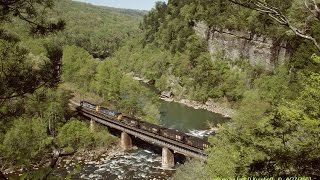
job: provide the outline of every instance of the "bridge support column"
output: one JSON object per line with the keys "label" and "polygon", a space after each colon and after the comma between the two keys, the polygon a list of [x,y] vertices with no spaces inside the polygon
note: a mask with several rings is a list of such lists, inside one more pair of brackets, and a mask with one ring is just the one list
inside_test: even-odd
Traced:
{"label": "bridge support column", "polygon": [[121,138],[120,145],[123,150],[126,151],[130,150],[132,147],[132,140],[130,136],[125,132],[122,132],[121,134]]}
{"label": "bridge support column", "polygon": [[167,169],[173,168],[175,163],[174,162],[174,155],[171,150],[166,147],[163,147],[162,150],[162,168]]}
{"label": "bridge support column", "polygon": [[90,124],[90,131],[93,132],[95,131],[95,122],[91,117]]}

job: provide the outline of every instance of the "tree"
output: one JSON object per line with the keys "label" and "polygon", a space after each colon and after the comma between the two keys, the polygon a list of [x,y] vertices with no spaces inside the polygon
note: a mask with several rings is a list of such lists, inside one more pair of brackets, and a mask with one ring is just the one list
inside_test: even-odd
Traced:
{"label": "tree", "polygon": [[[38,58],[36,62],[34,57],[30,53],[27,48],[23,46],[19,36],[8,30],[8,26],[14,22],[15,23],[22,21],[30,26],[30,35],[45,35],[63,30],[65,25],[64,21],[60,20],[48,21],[48,10],[54,6],[53,0],[40,0],[36,1],[30,0],[4,0],[0,2],[0,64],[1,68],[0,73],[0,109],[1,121],[8,118],[6,112],[10,111],[12,107],[15,109],[23,109],[21,103],[23,98],[28,94],[32,94],[38,89],[45,86],[54,87],[58,81],[55,77],[59,77],[57,72],[59,65],[59,53],[55,59],[49,54],[48,58]],[[13,125],[5,135],[3,142],[3,146],[6,158],[24,163],[38,156],[50,140],[47,139],[46,128],[43,122],[36,117],[32,118],[23,117],[18,120],[13,121]],[[22,113],[14,114],[16,117]]]}
{"label": "tree", "polygon": [[43,155],[44,147],[51,143],[51,138],[47,135],[46,130],[46,123],[39,118],[29,119],[21,118],[14,121],[13,126],[6,134],[4,138],[3,147],[3,151],[5,152],[4,156],[5,158],[17,163],[22,163],[26,165],[30,163],[33,158],[38,158]]}
{"label": "tree", "polygon": [[142,117],[142,120],[147,121],[151,123],[158,124],[158,121],[160,117],[159,114],[160,113],[158,109],[158,99],[154,92],[143,86],[138,82],[136,81],[132,81],[132,77],[123,76],[120,83],[120,99],[118,103],[118,107],[126,113],[128,113],[134,116]]}
{"label": "tree", "polygon": [[[238,113],[229,124],[223,126],[218,135],[210,140],[212,146],[209,150],[209,157],[206,169],[210,177],[249,177],[253,176],[258,177],[272,176],[277,177],[300,176],[319,178],[320,150],[319,132],[320,118],[319,107],[320,95],[319,91],[320,83],[320,76],[318,72],[309,72],[305,74],[299,73],[298,90],[291,88],[297,95],[293,97],[286,95],[293,93],[286,89],[291,85],[283,83],[278,84],[268,87],[270,82],[267,82],[266,86],[262,87],[262,94],[260,89],[246,93],[245,98],[241,103],[241,107]],[[288,80],[274,80],[280,78],[276,76],[270,80],[280,82],[285,82]],[[315,63],[319,64],[319,58],[316,56],[313,57]],[[264,76],[261,80],[269,81]],[[281,71],[279,74],[281,79],[283,75]],[[266,89],[270,94],[263,93]],[[279,97],[274,96],[277,92]],[[279,89],[282,89],[280,94]]]}
{"label": "tree", "polygon": [[46,16],[47,9],[52,9],[54,5],[54,0],[40,0],[36,1],[30,0],[5,0],[0,2],[0,24],[6,22],[10,22],[14,16],[22,20],[27,22],[31,27],[31,32],[35,34],[40,34],[44,35],[49,33],[58,31],[63,30],[65,26],[65,22],[63,20],[59,20],[56,22],[49,22]]}
{"label": "tree", "polygon": [[[263,0],[228,0],[235,4],[264,13],[266,14],[277,22],[286,27],[290,29],[293,33],[299,37],[312,41],[315,47],[320,51],[320,42],[319,38],[314,35],[310,30],[313,22],[319,23],[320,19],[320,9],[319,7],[320,3],[316,0],[304,0],[304,4],[302,0],[297,0],[293,1],[292,6],[300,6],[299,11],[300,9],[299,15],[303,14],[304,15],[300,22],[297,22],[296,19],[291,19],[292,15],[285,13],[286,9],[282,9],[274,5],[274,1],[270,0],[269,1]],[[306,8],[300,8],[303,4]],[[291,5],[289,2],[289,8]],[[303,26],[300,25],[303,24]]]}
{"label": "tree", "polygon": [[[55,70],[60,64],[49,60],[53,59],[42,59],[42,63],[32,63],[31,58],[27,49],[21,45],[19,37],[9,32],[5,28],[1,27],[0,30],[0,62],[1,66],[0,77],[1,86],[0,91],[0,105],[2,105],[5,101],[10,99],[24,96],[25,94],[32,93],[37,89],[45,85],[54,86],[51,80],[55,73],[56,74]],[[1,1],[0,6],[1,11],[0,14],[0,24],[3,25],[7,23],[11,23],[15,17],[27,22],[31,27],[32,34],[42,34],[42,35],[55,32],[63,29],[65,24],[61,19],[55,23],[46,21],[46,13],[47,9],[51,9],[53,6],[53,0],[45,0],[35,1],[29,0],[25,1],[19,0],[11,0],[9,1]]]}
{"label": "tree", "polygon": [[42,77],[41,76],[43,72],[40,70],[32,67],[36,65],[28,62],[28,51],[24,48],[19,45],[17,39],[10,37],[13,42],[8,41],[0,39],[1,44],[0,45],[0,51],[1,49],[0,58],[1,67],[0,76],[1,80],[0,95],[1,105],[6,100],[25,95],[25,94],[34,92],[35,89],[37,89],[43,85],[43,82],[41,82]]}
{"label": "tree", "polygon": [[59,131],[59,133],[57,137],[58,144],[62,147],[68,147],[73,149],[77,149],[81,147],[85,147],[89,146],[93,144],[93,136],[89,129],[86,125],[85,123],[73,119],[64,125]]}
{"label": "tree", "polygon": [[190,161],[185,163],[183,166],[178,168],[172,179],[175,180],[182,180],[180,179],[187,180],[204,179],[207,175],[203,168],[204,166],[204,162],[199,161],[195,160],[194,161]]}
{"label": "tree", "polygon": [[121,71],[118,70],[115,65],[116,64],[111,61],[107,60],[99,64],[97,68],[97,72],[94,79],[94,87],[96,92],[101,96],[102,96],[105,101],[111,103],[115,103],[119,100],[120,86],[120,82],[123,76]]}
{"label": "tree", "polygon": [[87,91],[90,89],[95,74],[97,63],[93,58],[87,51],[82,48],[75,46],[66,46],[63,51],[63,58],[62,56],[63,62],[62,77],[64,81],[69,82],[71,82]]}

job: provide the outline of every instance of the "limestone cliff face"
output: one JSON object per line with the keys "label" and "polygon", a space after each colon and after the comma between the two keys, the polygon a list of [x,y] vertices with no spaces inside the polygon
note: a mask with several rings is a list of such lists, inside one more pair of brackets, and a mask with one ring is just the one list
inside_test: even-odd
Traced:
{"label": "limestone cliff face", "polygon": [[281,64],[290,57],[290,52],[286,42],[282,40],[275,39],[269,38],[265,36],[260,36],[246,32],[225,30],[218,30],[214,28],[209,28],[206,24],[202,22],[198,22],[194,28],[195,32],[199,35],[207,40],[208,44],[208,49],[210,53],[213,57],[218,54],[222,54],[226,58],[233,60],[242,58],[244,59],[248,59],[251,65],[260,65],[268,69],[272,69],[279,64]]}

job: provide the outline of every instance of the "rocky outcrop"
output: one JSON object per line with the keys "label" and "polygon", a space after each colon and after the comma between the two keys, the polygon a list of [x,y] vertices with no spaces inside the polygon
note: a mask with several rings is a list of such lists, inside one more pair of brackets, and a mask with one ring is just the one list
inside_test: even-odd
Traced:
{"label": "rocky outcrop", "polygon": [[214,57],[217,55],[221,55],[227,58],[232,60],[241,59],[248,59],[251,65],[260,65],[268,69],[272,69],[279,64],[281,64],[290,57],[290,52],[287,46],[287,42],[281,39],[275,39],[264,36],[242,31],[230,30],[225,29],[223,30],[212,27],[208,27],[205,23],[201,22],[197,22],[194,28],[195,32],[200,36],[206,39],[208,43],[208,49],[212,57]]}

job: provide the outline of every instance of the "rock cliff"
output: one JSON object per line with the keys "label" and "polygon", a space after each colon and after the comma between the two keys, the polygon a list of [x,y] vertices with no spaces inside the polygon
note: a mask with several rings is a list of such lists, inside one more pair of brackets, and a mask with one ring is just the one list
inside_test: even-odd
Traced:
{"label": "rock cliff", "polygon": [[225,58],[233,60],[240,59],[248,59],[251,65],[260,65],[270,70],[279,64],[281,64],[290,57],[290,52],[288,47],[286,41],[279,39],[273,39],[265,36],[261,36],[247,32],[238,31],[232,30],[220,30],[216,28],[209,28],[206,24],[202,22],[197,22],[194,28],[195,32],[200,36],[206,39],[208,43],[208,49],[212,57],[213,57],[219,54],[223,55]]}

